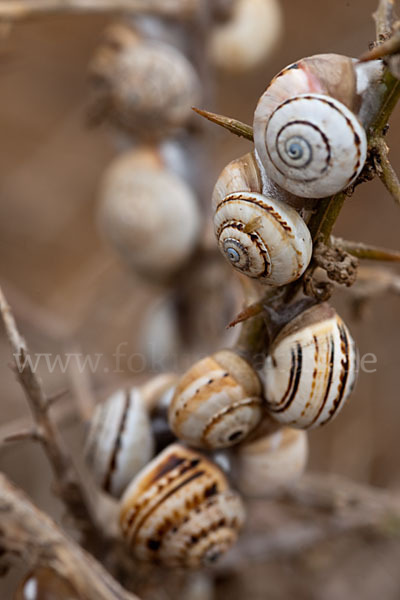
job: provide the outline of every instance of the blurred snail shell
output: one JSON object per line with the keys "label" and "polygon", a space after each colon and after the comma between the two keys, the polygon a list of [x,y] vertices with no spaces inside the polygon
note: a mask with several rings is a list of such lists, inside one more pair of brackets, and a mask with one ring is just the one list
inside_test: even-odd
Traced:
{"label": "blurred snail shell", "polygon": [[166,278],[182,266],[189,257],[198,241],[200,231],[201,217],[197,201],[191,189],[182,179],[165,169],[158,153],[153,149],[144,148],[124,153],[115,159],[106,171],[100,184],[98,218],[100,229],[106,239],[128,265],[141,274],[150,278]]}
{"label": "blurred snail shell", "polygon": [[261,419],[263,412],[260,381],[256,373],[247,361],[231,350],[222,350],[197,362],[183,375],[178,384],[169,408],[169,419],[170,427],[178,438],[196,447],[213,448],[223,448],[236,444],[247,436],[257,425]]}
{"label": "blurred snail shell", "polygon": [[239,73],[254,68],[265,60],[275,45],[282,31],[282,14],[278,0],[236,0],[233,4],[231,14],[226,22],[216,26],[210,34],[209,51],[211,61],[219,68],[234,73]]}
{"label": "blurred snail shell", "polygon": [[308,440],[306,431],[293,429],[288,427],[284,427],[275,432],[242,444],[235,449],[234,461],[235,481],[240,492],[246,496],[255,497],[261,497],[269,495],[278,489],[291,484],[305,471],[308,455]]}
{"label": "blurred snail shell", "polygon": [[144,402],[138,389],[133,387],[130,391],[118,390],[108,400],[97,407],[92,419],[85,449],[85,458],[95,480],[102,489],[115,497],[119,497],[134,475],[152,458],[154,451],[154,441],[149,416]]}
{"label": "blurred snail shell", "polygon": [[283,188],[301,197],[318,198],[331,195],[344,189],[354,182],[361,171],[365,162],[367,149],[366,133],[356,114],[361,107],[361,99],[357,92],[357,71],[353,59],[335,54],[324,54],[303,59],[287,67],[274,78],[258,102],[254,117],[254,136],[256,152],[268,176]]}
{"label": "blurred snail shell", "polygon": [[122,497],[120,507],[120,524],[124,538],[136,558],[174,566],[195,567],[212,563],[230,547],[236,540],[238,532],[244,520],[244,510],[240,497],[230,489],[226,478],[217,466],[200,454],[179,444],[173,444],[167,448],[144,468],[131,483]]}
{"label": "blurred snail shell", "polygon": [[191,107],[198,103],[200,86],[198,77],[192,65],[182,53],[171,45],[152,39],[145,39],[127,25],[119,24],[111,27],[105,32],[103,44],[92,59],[89,70],[92,87],[92,96],[89,116],[95,122],[107,117],[116,124],[133,133],[148,138],[159,138],[167,135],[185,124],[191,115]]}
{"label": "blurred snail shell", "polygon": [[232,162],[222,172],[216,184],[213,195],[214,219],[214,229],[220,251],[235,269],[264,283],[277,286],[286,284],[299,278],[308,266],[312,253],[312,242],[310,233],[302,217],[291,207],[277,196],[278,192],[271,184],[267,189],[254,155],[250,154]]}
{"label": "blurred snail shell", "polygon": [[14,596],[14,600],[79,600],[80,596],[78,596],[77,592],[68,580],[61,576],[54,570],[47,567],[40,567],[28,573],[19,585]]}
{"label": "blurred snail shell", "polygon": [[305,429],[323,425],[331,420],[339,413],[353,389],[357,378],[358,366],[355,344],[346,326],[329,304],[321,304],[306,311],[294,319],[282,329],[273,343],[270,353],[267,357],[263,368],[264,392],[268,409],[274,419],[297,428]]}

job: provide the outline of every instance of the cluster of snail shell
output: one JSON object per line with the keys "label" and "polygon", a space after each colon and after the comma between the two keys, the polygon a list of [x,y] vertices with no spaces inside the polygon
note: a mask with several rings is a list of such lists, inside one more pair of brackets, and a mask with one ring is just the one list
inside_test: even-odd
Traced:
{"label": "cluster of snail shell", "polygon": [[[161,376],[143,387],[115,393],[95,411],[86,446],[87,462],[100,488],[119,499],[121,534],[135,558],[172,566],[196,567],[214,562],[234,543],[246,516],[242,496],[267,496],[280,487],[290,485],[305,470],[308,454],[307,430],[329,423],[339,414],[355,386],[358,371],[357,350],[347,326],[328,303],[317,304],[291,318],[274,334],[260,368],[255,369],[251,357],[238,348],[220,350],[196,362],[180,378]],[[272,81],[260,99],[255,112],[254,127],[255,151],[226,166],[215,186],[213,200],[215,233],[222,253],[235,269],[268,285],[282,286],[302,276],[312,256],[312,240],[298,200],[317,199],[339,192],[355,181],[365,162],[368,88],[379,80],[380,64],[363,66],[349,58],[336,55],[321,55],[301,60],[283,70]],[[220,450],[228,453],[229,470],[218,466]],[[140,177],[132,168],[121,186],[121,198],[130,176]],[[111,208],[105,192],[102,209],[105,213]],[[130,214],[121,200],[121,213]],[[112,171],[105,186],[112,184]]]}

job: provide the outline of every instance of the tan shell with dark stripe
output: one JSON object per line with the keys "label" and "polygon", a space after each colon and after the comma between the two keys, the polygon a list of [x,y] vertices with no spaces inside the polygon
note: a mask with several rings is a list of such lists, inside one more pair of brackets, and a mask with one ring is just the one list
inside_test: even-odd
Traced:
{"label": "tan shell with dark stripe", "polygon": [[121,500],[120,521],[123,535],[132,552],[136,558],[172,566],[195,567],[212,563],[228,550],[236,540],[238,532],[244,520],[244,509],[239,496],[230,489],[226,478],[218,467],[200,454],[179,444],[173,444],[167,448],[142,470],[127,489]]}
{"label": "tan shell with dark stripe", "polygon": [[365,163],[367,148],[366,133],[356,114],[361,102],[357,92],[359,74],[352,59],[334,54],[326,54],[303,59],[287,67],[274,78],[258,102],[254,117],[254,136],[256,152],[268,176],[281,187],[299,196],[309,198],[322,198],[341,191],[355,181]]}
{"label": "tan shell with dark stripe", "polygon": [[302,217],[284,201],[284,193],[279,193],[274,186],[261,176],[260,170],[253,154],[248,154],[227,165],[218,179],[214,189],[212,203],[214,211],[214,229],[220,251],[233,267],[249,277],[256,278],[261,282],[272,285],[284,285],[299,278],[308,266],[312,252],[312,243],[309,231]]}
{"label": "tan shell with dark stripe", "polygon": [[256,373],[249,363],[231,350],[222,350],[195,363],[183,376],[179,382],[169,408],[169,425],[177,437],[195,447],[222,448],[236,444],[245,438],[257,425],[261,419],[263,411],[261,393],[261,383]]}
{"label": "tan shell with dark stripe", "polygon": [[264,391],[268,409],[275,420],[299,428],[311,428],[323,425],[333,419],[340,411],[354,387],[358,371],[358,365],[355,344],[346,326],[330,305],[322,304],[306,311],[291,322],[284,328],[275,341],[263,368]]}

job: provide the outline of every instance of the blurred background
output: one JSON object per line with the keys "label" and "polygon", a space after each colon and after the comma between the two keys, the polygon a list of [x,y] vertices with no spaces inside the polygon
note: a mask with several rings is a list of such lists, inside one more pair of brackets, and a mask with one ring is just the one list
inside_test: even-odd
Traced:
{"label": "blurred background", "polygon": [[[42,362],[39,371],[48,393],[67,387],[70,391],[58,409],[64,434],[76,458],[80,457],[84,432],[69,409],[75,390],[100,400],[123,380],[134,383],[142,377],[139,357],[133,369],[123,359],[120,373],[110,368],[116,348],[122,342],[127,356],[143,353],[144,322],[149,309],[171,293],[161,284],[148,282],[126,269],[99,235],[96,224],[99,181],[108,164],[129,142],[108,124],[88,129],[86,116],[88,100],[87,66],[111,17],[86,15],[44,18],[17,23],[0,41],[0,276],[2,286],[33,353],[102,354],[101,367],[94,372],[77,373],[72,366],[65,374],[57,367],[51,374]],[[371,373],[362,372],[350,403],[333,424],[311,433],[310,470],[342,474],[354,480],[395,490],[400,488],[398,425],[400,418],[399,389],[399,298],[388,294],[371,301],[361,320],[354,317],[346,291],[335,292],[333,301],[357,341],[361,355],[372,352],[378,359]],[[245,73],[229,74],[210,68],[202,54],[202,40],[199,36],[193,59],[202,79],[207,78],[201,107],[251,123],[255,104],[271,78],[284,66],[304,56],[330,51],[357,57],[376,36],[372,16],[377,0],[337,0],[333,2],[281,0],[283,31],[273,50],[260,66]],[[379,541],[348,535],[291,558],[252,567],[234,578],[218,581],[215,597],[250,598],[307,598],[333,600],[353,597],[394,599],[400,597],[400,544],[394,539]],[[347,202],[334,231],[338,236],[399,249],[399,211],[381,183],[377,180],[359,187]],[[193,116],[189,128],[188,153],[202,204],[208,205],[214,183],[221,169],[231,160],[252,149],[251,144]],[[43,508],[58,517],[62,511],[51,493],[51,472],[41,450],[28,442],[0,448],[0,467]],[[29,417],[23,394],[10,369],[10,351],[2,331],[0,339],[1,430],[11,434],[15,420],[24,424]],[[388,140],[392,165],[400,173],[400,112],[396,110],[391,120]],[[22,571],[14,571],[0,583],[1,598],[10,598]],[[208,348],[204,341],[199,353],[215,350],[214,339]],[[196,280],[189,285],[196,294]],[[234,315],[235,304],[226,311]],[[215,318],[227,321],[225,313]]]}

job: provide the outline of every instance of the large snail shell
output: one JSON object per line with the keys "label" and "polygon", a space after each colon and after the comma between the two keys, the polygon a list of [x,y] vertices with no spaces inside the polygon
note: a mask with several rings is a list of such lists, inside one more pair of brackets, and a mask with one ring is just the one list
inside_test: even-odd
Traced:
{"label": "large snail shell", "polygon": [[119,497],[134,475],[152,458],[154,451],[154,443],[149,416],[144,402],[138,389],[134,388],[129,391],[121,390],[116,392],[105,402],[97,407],[91,422],[90,430],[85,448],[85,457],[88,465],[96,481],[101,488],[115,497]]}
{"label": "large snail shell", "polygon": [[244,520],[244,509],[239,496],[231,490],[225,477],[218,467],[200,454],[177,444],[173,444],[167,448],[142,470],[126,490],[121,500],[120,522],[124,538],[137,559],[154,561],[173,566],[195,567],[213,562],[235,542],[239,530]]}
{"label": "large snail shell", "polygon": [[255,371],[246,361],[234,352],[229,350],[222,350],[195,363],[183,376],[178,384],[169,408],[169,425],[178,438],[196,447],[215,448],[228,447],[241,441],[256,427],[262,416],[261,384]]}
{"label": "large snail shell", "polygon": [[269,177],[283,188],[301,197],[312,198],[324,197],[339,192],[353,183],[363,167],[366,157],[367,143],[365,130],[355,113],[360,107],[361,101],[357,93],[357,73],[352,59],[332,54],[306,58],[289,66],[276,76],[259,100],[254,117],[254,135],[256,151]]}
{"label": "large snail shell", "polygon": [[308,266],[312,253],[312,242],[310,233],[304,221],[297,211],[275,196],[275,191],[271,185],[271,195],[265,195],[257,191],[265,188],[253,155],[247,155],[241,159],[232,162],[222,172],[213,192],[213,206],[215,207],[214,228],[220,251],[233,267],[250,277],[259,279],[263,283],[274,285],[284,285],[299,278]]}
{"label": "large snail shell", "polygon": [[210,36],[209,44],[210,58],[217,67],[235,73],[239,73],[254,68],[265,60],[275,45],[282,31],[282,17],[279,0],[238,0],[233,3],[232,14],[228,20],[222,24],[215,27]]}
{"label": "large snail shell", "polygon": [[305,471],[308,455],[308,443],[307,432],[285,427],[271,434],[263,436],[250,442],[246,442],[237,447],[234,458],[235,481],[240,492],[246,496],[255,497],[263,497],[275,492],[280,488],[290,485]]}
{"label": "large snail shell", "polygon": [[190,256],[198,240],[201,221],[200,211],[195,197],[191,189],[182,179],[165,169],[156,151],[148,149],[125,152],[115,159],[104,175],[100,185],[99,226],[104,236],[129,266],[146,276],[154,278],[168,277],[181,266]]}
{"label": "large snail shell", "polygon": [[192,65],[180,51],[168,44],[158,41],[145,39],[126,25],[121,24],[110,28],[105,34],[103,46],[99,48],[89,67],[92,84],[92,108],[93,118],[98,119],[106,117],[125,129],[144,138],[159,138],[184,125],[191,115],[191,106],[198,104],[200,85],[197,75]]}
{"label": "large snail shell", "polygon": [[263,372],[265,397],[267,402],[267,407],[274,419],[297,428],[311,428],[322,425],[333,419],[339,412],[353,389],[356,381],[358,368],[355,344],[346,326],[334,310],[328,304],[322,304],[306,311],[289,323],[277,337],[265,362]]}

